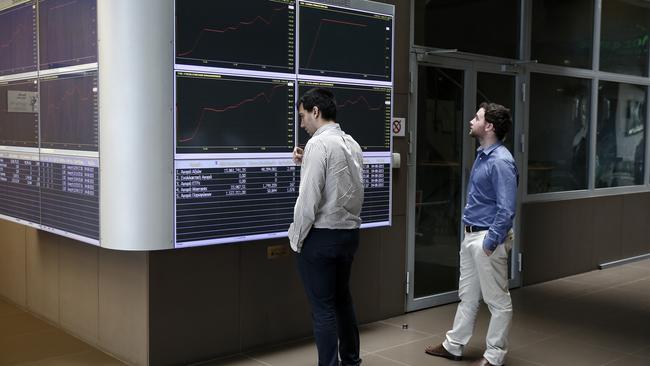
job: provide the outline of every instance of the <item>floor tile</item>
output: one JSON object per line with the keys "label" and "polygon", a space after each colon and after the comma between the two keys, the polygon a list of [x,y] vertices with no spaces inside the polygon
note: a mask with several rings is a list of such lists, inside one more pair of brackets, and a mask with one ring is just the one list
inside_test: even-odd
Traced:
{"label": "floor tile", "polygon": [[647,347],[633,354],[636,356],[642,357],[650,359],[650,346]]}
{"label": "floor tile", "polygon": [[7,315],[11,315],[23,313],[23,311],[11,304],[4,301],[0,299],[0,317],[6,316]]}
{"label": "floor tile", "polygon": [[645,259],[645,260],[633,262],[628,264],[628,266],[633,267],[646,268],[650,268],[650,259]]}
{"label": "floor tile", "polygon": [[618,290],[627,292],[631,296],[640,297],[646,299],[650,299],[650,278],[646,279],[643,279],[625,284],[620,286],[614,287]]}
{"label": "floor tile", "polygon": [[431,337],[429,335],[409,328],[405,330],[395,326],[379,323],[372,323],[361,327],[360,326],[361,349],[366,352],[375,352],[387,348]]}
{"label": "floor tile", "polygon": [[376,353],[389,359],[401,362],[410,366],[428,366],[465,365],[470,363],[474,359],[481,357],[482,351],[478,349],[468,347],[463,356],[466,359],[461,362],[452,361],[442,358],[429,355],[424,352],[425,347],[428,345],[440,344],[444,338],[436,336],[384,350]]}
{"label": "floor tile", "polygon": [[367,355],[362,358],[362,365],[365,366],[403,366],[407,364],[397,361],[393,360],[377,355]]}
{"label": "floor tile", "polygon": [[2,326],[0,328],[0,340],[6,337],[12,337],[45,330],[52,330],[56,329],[43,321],[25,312],[19,312],[21,313],[8,314],[0,318]]}
{"label": "floor tile", "polygon": [[571,338],[590,345],[598,347],[628,354],[638,352],[644,349],[650,342],[650,322],[646,323],[635,323],[631,317],[628,322],[622,323],[615,323],[602,325],[594,324],[586,324],[566,334],[565,337]]}
{"label": "floor tile", "polygon": [[650,274],[646,268],[640,268],[634,267],[622,266],[603,270],[597,270],[565,278],[564,280],[576,282],[589,286],[597,285],[601,288],[606,288],[623,284],[634,281],[638,279],[648,277]]}
{"label": "floor tile", "polygon": [[93,350],[84,352],[46,359],[32,362],[18,364],[15,366],[85,366],[89,365],[98,366],[125,366],[127,365],[110,356],[98,350]]}
{"label": "floor tile", "polygon": [[383,320],[382,323],[390,324],[401,327],[404,323],[408,325],[408,329],[415,330],[434,335],[440,335],[445,333],[453,324],[457,303],[456,303],[423,310],[422,310]]}
{"label": "floor tile", "polygon": [[555,366],[587,366],[600,365],[624,357],[624,353],[609,350],[579,342],[572,339],[561,336],[555,337],[515,350],[511,354],[512,357],[544,365]]}
{"label": "floor tile", "polygon": [[597,283],[581,283],[576,281],[572,281],[564,279],[560,279],[518,289],[511,291],[511,296],[515,305],[529,305],[542,304],[565,299],[584,295],[603,288]]}
{"label": "floor tile", "polygon": [[265,365],[278,366],[296,366],[313,365],[317,364],[317,351],[315,343],[311,340],[304,340],[298,342],[248,353],[248,351],[245,355]]}
{"label": "floor tile", "polygon": [[[509,350],[512,351],[544,340],[549,338],[548,335],[531,330],[514,323],[510,330],[508,339],[509,341]],[[484,329],[476,329],[472,338],[469,343],[470,346],[481,349],[485,348],[485,340],[487,332],[487,327]]]}
{"label": "floor tile", "polygon": [[644,358],[635,356],[627,356],[622,358],[608,363],[603,366],[646,366],[650,365],[650,361],[648,358]]}
{"label": "floor tile", "polygon": [[21,363],[32,362],[60,356],[79,353],[93,350],[91,346],[57,329],[39,331],[0,339],[0,365],[11,365]]}
{"label": "floor tile", "polygon": [[258,366],[267,366],[269,365],[245,356],[235,356],[233,357],[228,357],[221,359],[198,364],[197,366]]}

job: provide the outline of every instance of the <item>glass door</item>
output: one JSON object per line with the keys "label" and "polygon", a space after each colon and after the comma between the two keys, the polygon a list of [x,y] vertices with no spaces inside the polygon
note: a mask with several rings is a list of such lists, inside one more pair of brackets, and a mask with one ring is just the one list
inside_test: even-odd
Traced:
{"label": "glass door", "polygon": [[[505,105],[512,109],[515,120],[518,109],[516,95],[517,78],[515,74],[499,73],[496,65],[492,65],[441,57],[426,57],[426,60],[412,60],[412,70],[418,70],[411,98],[411,119],[415,122],[410,125],[411,150],[409,160],[408,228],[409,232],[408,275],[408,291],[407,310],[411,311],[457,300],[460,242],[464,239],[461,220],[469,174],[475,156],[476,142],[468,134],[470,121],[481,101],[493,102]],[[504,142],[516,158],[516,133],[512,133]],[[511,280],[518,274],[511,262]]]}

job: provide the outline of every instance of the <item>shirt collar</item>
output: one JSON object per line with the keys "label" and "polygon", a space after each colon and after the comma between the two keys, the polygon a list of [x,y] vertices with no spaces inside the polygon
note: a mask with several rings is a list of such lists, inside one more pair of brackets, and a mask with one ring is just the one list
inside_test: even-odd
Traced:
{"label": "shirt collar", "polygon": [[313,135],[312,137],[315,137],[329,130],[334,129],[340,130],[340,127],[338,123],[327,123],[325,124],[319,128],[317,130]]}
{"label": "shirt collar", "polygon": [[477,154],[482,154],[487,156],[491,154],[497,148],[502,145],[501,142],[497,142],[491,145],[486,148],[483,148],[481,145],[477,150]]}

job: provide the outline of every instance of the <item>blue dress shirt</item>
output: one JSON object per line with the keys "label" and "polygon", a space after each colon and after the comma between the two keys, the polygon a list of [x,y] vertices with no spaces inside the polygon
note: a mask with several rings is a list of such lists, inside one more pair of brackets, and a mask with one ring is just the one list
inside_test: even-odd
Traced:
{"label": "blue dress shirt", "polygon": [[482,246],[491,251],[495,250],[498,245],[504,242],[508,232],[512,227],[516,209],[516,200],[518,180],[518,172],[513,157],[506,147],[500,143],[496,143],[484,149],[480,147],[477,151],[477,157],[474,163],[470,177],[466,204],[463,215],[463,221],[465,225],[489,227]]}

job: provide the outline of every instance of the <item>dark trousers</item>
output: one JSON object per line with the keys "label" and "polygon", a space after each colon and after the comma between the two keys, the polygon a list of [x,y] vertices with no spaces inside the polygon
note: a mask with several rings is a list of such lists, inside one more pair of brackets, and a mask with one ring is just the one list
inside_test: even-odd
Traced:
{"label": "dark trousers", "polygon": [[354,254],[358,247],[359,229],[340,230],[312,228],[304,242],[301,251],[297,256],[297,265],[312,311],[313,331],[318,351],[319,366],[337,366],[339,353],[342,366],[355,366],[360,364],[359,351],[360,344],[357,323],[349,287],[349,281]]}

